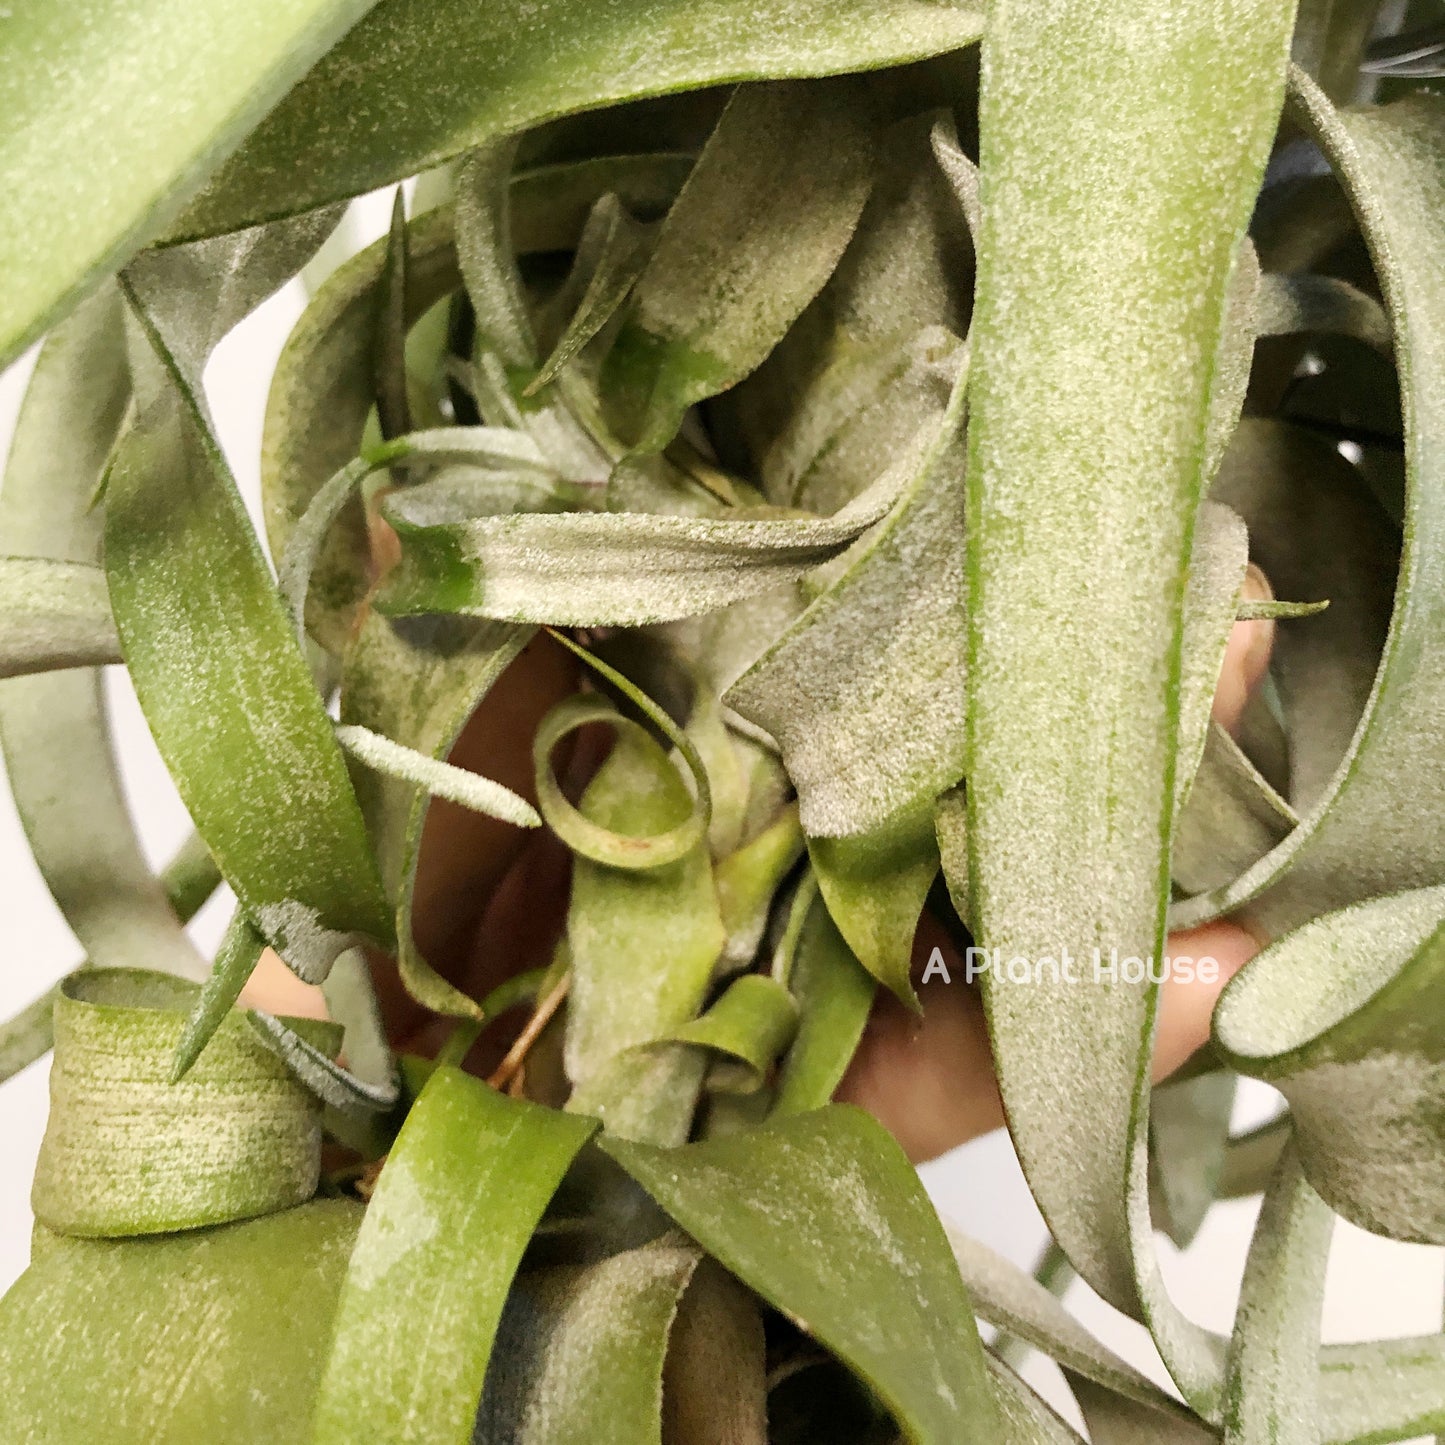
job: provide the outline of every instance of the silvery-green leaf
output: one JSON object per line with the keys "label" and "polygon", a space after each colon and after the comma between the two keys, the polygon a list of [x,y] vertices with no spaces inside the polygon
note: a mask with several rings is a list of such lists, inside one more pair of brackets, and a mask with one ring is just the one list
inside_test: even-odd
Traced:
{"label": "silvery-green leaf", "polygon": [[272,225],[264,225],[179,247],[143,252],[124,270],[125,287],[162,337],[183,378],[205,406],[200,375],[211,352],[235,326],[305,265],[336,228],[344,209],[339,206],[327,206]]}
{"label": "silvery-green leaf", "polygon": [[1151,1215],[1179,1249],[1189,1246],[1214,1201],[1229,1140],[1229,1129],[1236,1090],[1233,1074],[1217,1070],[1158,1089],[1152,1094],[1149,1121]]}
{"label": "silvery-green leaf", "polygon": [[1211,719],[1211,708],[1239,604],[1248,561],[1248,536],[1241,517],[1217,503],[1205,502],[1196,521],[1190,557],[1183,614],[1179,687],[1179,740],[1176,758],[1174,789],[1176,810],[1183,808],[1204,750]]}
{"label": "silvery-green leaf", "polygon": [[[1278,121],[1292,4],[1253,4],[1221,29],[1215,5],[1174,0],[1108,5],[1006,0],[993,8],[982,51],[979,278],[971,341],[967,546],[969,666],[967,769],[970,920],[979,942],[1008,956],[1090,958],[1094,947],[1156,958],[1163,942],[1178,740],[1181,637],[1192,531],[1204,485],[1229,282]],[[992,1043],[1012,1133],[1037,1201],[1068,1258],[1097,1290],[1126,1309],[1144,1305],[1161,1350],[1187,1398],[1210,1409],[1220,1385],[1218,1352],[1168,1301],[1153,1258],[1143,1142],[1154,990],[1149,984],[1022,986],[988,973],[985,984]],[[1183,72],[1209,76],[1197,86],[1160,82]],[[1060,1088],[1059,1080],[1088,1075],[1088,1092]]]}
{"label": "silvery-green leaf", "polygon": [[932,324],[918,332],[857,346],[849,344],[844,333],[834,358],[790,410],[788,424],[763,457],[763,477],[769,493],[797,505],[830,513],[845,505],[906,448],[925,425],[937,425],[966,365],[966,351],[954,331]]}
{"label": "silvery-green leaf", "polygon": [[878,1392],[909,1439],[921,1445],[955,1445],[960,1438],[992,1438],[998,1422],[970,1305],[936,1216],[915,1174],[892,1139],[864,1113],[841,1105],[833,1107],[677,1149],[659,1149],[603,1136],[601,1146],[711,1255],[855,1370]]}
{"label": "silvery-green leaf", "polygon": [[1326,1346],[1322,1352],[1320,1409],[1326,1439],[1331,1445],[1378,1440],[1403,1440],[1431,1430],[1445,1429],[1445,1335],[1436,1335],[1347,1346]]}
{"label": "silvery-green leaf", "polygon": [[[175,936],[183,938],[182,927],[191,920],[220,884],[220,876],[198,836],[193,833],[158,878],[170,907]],[[55,1007],[65,980],[55,984],[0,1027],[0,1084],[37,1060],[53,1048]],[[195,958],[195,973],[198,978],[206,969],[198,954]]]}
{"label": "silvery-green leaf", "polygon": [[[529,639],[527,629],[461,619],[409,619],[396,623],[370,613],[345,657],[341,691],[342,724],[362,726],[435,760],[445,760],[468,718]],[[478,1004],[436,973],[416,945],[413,922],[418,858],[430,794],[414,781],[368,770],[356,778],[357,793],[394,914],[398,969],[405,988],[416,1001],[440,1013],[478,1018]]]}
{"label": "silvery-green leaf", "polygon": [[[1445,198],[1445,102],[1425,94],[1366,112],[1336,113],[1309,79],[1296,70],[1292,82],[1300,113],[1332,161],[1357,211],[1391,313],[1406,420],[1406,522],[1390,630],[1371,689],[1342,759],[1311,791],[1298,790],[1309,806],[1300,827],[1229,886],[1201,896],[1178,914],[1181,923],[1248,904],[1256,925],[1275,936],[1321,912],[1391,891],[1431,885],[1445,876],[1438,817],[1445,806],[1445,775],[1433,724],[1445,695],[1445,656],[1425,640],[1439,633],[1445,591],[1432,585],[1445,551],[1445,514],[1434,479],[1444,453],[1434,439],[1445,432],[1445,388],[1428,318],[1445,308],[1445,268],[1436,216]],[[1290,624],[1290,628],[1323,630],[1335,613],[1335,606],[1318,616]]]}
{"label": "silvery-green leaf", "polygon": [[416,525],[409,518],[404,493],[392,496],[383,510],[402,538],[402,558],[386,579],[375,603],[390,615],[443,611],[564,626],[637,625],[672,620],[712,610],[790,580],[837,551],[887,513],[905,479],[902,467],[890,469],[849,505],[831,517],[749,516],[741,507],[713,520],[631,512],[555,515],[528,513]]}
{"label": "silvery-green leaf", "polygon": [[341,1291],[333,1340],[322,1378],[310,1440],[316,1445],[352,1445],[360,1439],[410,1440],[467,1445],[499,1321],[523,1250],[564,1173],[593,1130],[591,1122],[507,1098],[455,1069],[442,1067],[432,1075],[398,1136],[365,1216]]}
{"label": "silvery-green leaf", "polygon": [[1073,1445],[1083,1439],[1065,1422],[1011,1369],[990,1353],[987,1359],[994,1399],[1002,1429],[1000,1439],[1004,1445]]}
{"label": "silvery-green leaf", "polygon": [[[37,1218],[58,1232],[91,1236],[146,1234],[220,1223],[286,1208],[311,1197],[318,1180],[321,1135],[318,1108],[250,1029],[244,1015],[233,1010],[221,1020],[211,1044],[182,1083],[171,1083],[171,1065],[196,996],[196,986],[169,976],[132,970],[89,969],[70,976],[57,1001],[55,1057],[50,1077],[51,1112],[37,1167],[32,1202]],[[294,1022],[334,1048],[340,1032],[329,1024]]]}
{"label": "silvery-green leaf", "polygon": [[1348,282],[1335,277],[1306,273],[1289,275],[1268,274],[1262,277],[1255,304],[1255,320],[1259,336],[1283,335],[1307,332],[1335,333],[1350,336],[1387,354],[1391,346],[1390,320],[1377,301]]}
{"label": "silvery-green leaf", "polygon": [[780,1066],[773,1112],[778,1115],[809,1112],[830,1102],[861,1037],[876,990],[876,981],[860,964],[838,930],[824,903],[814,902],[804,922],[791,971],[790,986],[799,1006],[798,1034]]}
{"label": "silvery-green leaf", "polygon": [[557,301],[567,303],[567,321],[544,363],[526,390],[530,395],[553,381],[610,322],[626,301],[646,265],[650,247],[650,232],[630,215],[615,194],[609,193],[598,202],[581,237],[572,272]]}
{"label": "silvery-green leaf", "polygon": [[[957,781],[963,770],[964,630],[962,601],[963,383],[959,381],[939,433],[925,428],[892,468],[906,473],[903,489],[889,516],[847,555],[847,569],[726,692],[724,702],[776,738],[799,796],[802,824],[808,836],[838,838],[867,833],[928,802]],[[862,496],[837,516],[859,506]]]}
{"label": "silvery-green leaf", "polygon": [[274,0],[239,8],[219,3],[159,0],[143,8],[83,0],[62,6],[25,4],[4,17],[6,63],[0,81],[0,111],[7,119],[0,145],[0,180],[13,201],[0,228],[0,270],[7,278],[0,310],[0,368],[7,364],[99,280],[158,233],[293,83],[370,8],[374,0]]}
{"label": "silvery-green leaf", "polygon": [[247,1020],[255,1032],[280,1060],[292,1077],[325,1105],[332,1115],[359,1123],[375,1116],[389,1113],[397,1103],[400,1093],[400,1083],[394,1069],[375,1083],[361,1078],[334,1060],[333,1053],[319,1048],[288,1022],[257,1008]]}
{"label": "silvery-green leaf", "polygon": [[[1163,1417],[1175,1432],[1197,1429],[1197,1418],[1140,1372],[1102,1345],[1044,1286],[1016,1266],[946,1223],[944,1227],[980,1317],[1031,1343],[1063,1366],[1071,1377],[1081,1378]],[[1325,1439],[1342,1445],[1346,1442],[1405,1438],[1445,1420],[1440,1386],[1445,1377],[1445,1335],[1367,1344],[1329,1345],[1321,1349],[1320,1397]],[[1222,1369],[1225,1341],[1219,1338],[1216,1349]]]}
{"label": "silvery-green leaf", "polygon": [[820,0],[761,6],[754,0],[725,0],[701,13],[692,0],[626,4],[581,12],[567,0],[546,0],[540,7],[513,0],[492,6],[482,18],[463,0],[385,0],[278,106],[173,228],[182,237],[228,230],[398,181],[482,142],[533,127],[550,118],[641,97],[731,81],[824,75],[898,64],[976,43],[983,26],[979,11],[920,0],[865,0],[843,12]]}
{"label": "silvery-green leaf", "polygon": [[957,340],[965,334],[972,301],[972,245],[963,209],[929,141],[948,122],[931,113],[899,121],[881,136],[878,175],[850,244],[826,285],[759,370],[717,403],[729,446],[744,449],[769,499],[828,512],[844,504],[890,460],[896,447],[906,443],[926,416],[942,409],[955,377]]}
{"label": "silvery-green leaf", "polygon": [[1287,1111],[1252,1130],[1230,1139],[1221,1166],[1218,1190],[1218,1198],[1229,1199],[1262,1193],[1273,1173],[1285,1143],[1292,1135],[1293,1126]]}
{"label": "silvery-green leaf", "polygon": [[1388,629],[1400,540],[1331,443],[1295,428],[1264,420],[1246,419],[1221,467],[1210,495],[1241,513],[1250,529],[1252,554],[1278,596],[1305,601],[1329,600],[1329,609],[1276,628],[1271,668],[1289,741],[1289,803],[1303,813],[1325,797],[1369,700]]}
{"label": "silvery-green leaf", "polygon": [[1183,1420],[1190,1418],[1185,1408],[1127,1362],[1099,1342],[1043,1284],[1001,1256],[944,1221],[945,1232],[979,1316],[1014,1337],[1027,1341],[1072,1372],[1124,1397]]}
{"label": "silvery-green leaf", "polygon": [[687,406],[728,388],[757,368],[828,278],[852,234],[871,186],[872,128],[863,83],[848,78],[739,87],[670,212],[628,303],[626,313],[600,377],[609,421],[622,441],[642,452],[659,452],[676,434]]}
{"label": "silvery-green leaf", "polygon": [[511,176],[516,152],[516,139],[499,139],[477,147],[458,164],[456,187],[456,238],[459,267],[476,316],[478,346],[495,354],[508,367],[526,369],[537,365],[537,348],[526,295],[513,252],[510,207]]}
{"label": "silvery-green leaf", "polygon": [[239,1445],[305,1440],[338,1294],[363,1211],[355,1202],[327,1199],[234,1225],[131,1240],[84,1240],[45,1235],[29,1269],[0,1303],[0,1357],[7,1385],[0,1399],[0,1432],[6,1439],[48,1445],[105,1439],[117,1445]]}
{"label": "silvery-green leaf", "polygon": [[[377,295],[385,268],[387,244],[383,239],[345,263],[330,276],[287,339],[271,383],[261,449],[262,504],[271,554],[278,559],[286,554],[292,533],[322,487],[357,457],[374,398],[373,365]],[[321,645],[339,656],[353,630],[356,611],[369,584],[369,550],[362,506],[357,499],[343,508],[311,570],[306,623]],[[408,319],[414,320],[459,283],[450,212],[442,208],[424,214],[408,225]]]}
{"label": "silvery-green leaf", "polygon": [[340,724],[336,730],[337,739],[350,756],[374,770],[485,815],[522,827],[539,827],[542,820],[528,801],[496,781],[441,761],[356,724]]}
{"label": "silvery-green leaf", "polygon": [[[1211,721],[1187,800],[1179,816],[1171,856],[1172,875],[1180,888],[1191,894],[1224,887],[1274,848],[1300,820],[1286,801],[1275,792],[1241,748],[1220,725]],[[1176,905],[1181,912],[1190,905]]]}
{"label": "silvery-green leaf", "polygon": [[671,1233],[661,1239],[586,1266],[522,1273],[509,1296],[471,1445],[590,1445],[601,1432],[632,1445],[661,1445],[665,1363],[670,1330],[700,1258],[696,1245]]}
{"label": "silvery-green leaf", "polygon": [[893,819],[890,823],[860,835],[844,838],[809,838],[809,851],[822,897],[833,920],[855,956],[874,977],[911,1008],[919,1007],[909,976],[911,948],[926,897],[939,870],[939,858],[931,809],[925,804]]}
{"label": "silvery-green leaf", "polygon": [[[151,258],[129,290],[134,328],[131,363],[136,390],[135,412],[110,461],[105,498],[105,566],[123,652],[147,721],[190,813],[252,922],[295,970],[317,982],[335,957],[360,937],[389,941],[391,920],[354,794],[330,724],[235,486],[196,393],[207,344],[225,331],[226,313],[175,328],[176,352],[161,324],[178,306],[165,287],[165,261]],[[239,315],[265,295],[272,274],[264,269],[222,295]],[[212,299],[203,290],[191,298],[199,308]],[[237,774],[249,780],[243,791],[232,784]]]}
{"label": "silvery-green leaf", "polygon": [[1319,1329],[1325,1289],[1325,1269],[1335,1216],[1306,1181],[1294,1148],[1287,1145],[1264,1199],[1245,1270],[1235,1329],[1228,1358],[1224,1413],[1224,1445],[1313,1445],[1320,1439],[1318,1390]]}
{"label": "silvery-green leaf", "polygon": [[1359,69],[1380,9],[1379,0],[1301,0],[1292,45],[1292,56],[1295,62],[1311,75],[1337,104],[1346,104],[1355,99],[1359,84]]}
{"label": "silvery-green leaf", "polygon": [[[127,804],[110,740],[99,673],[67,672],[0,682],[0,734],[11,793],[35,863],[66,921],[89,957],[97,963],[146,967],[199,979],[207,967],[183,931],[143,854]],[[91,504],[130,398],[121,296],[107,285],[52,334],[41,350],[18,419],[0,495],[0,549],[12,554],[84,565],[100,560],[101,515]]]}
{"label": "silvery-green leaf", "polygon": [[1213,1430],[1176,1412],[1166,1412],[1125,1395],[1116,1393],[1086,1377],[1065,1370],[1065,1376],[1087,1425],[1092,1445],[1211,1445],[1220,1438]]}
{"label": "silvery-green leaf", "polygon": [[[690,151],[652,150],[650,143],[633,147],[635,153],[598,155],[527,167],[513,174],[510,208],[511,243],[518,257],[539,252],[572,250],[579,242],[593,209],[603,197],[614,193],[628,212],[645,222],[655,221],[665,214],[690,173],[696,158]],[[589,117],[583,123],[592,126],[597,118]]]}
{"label": "silvery-green leaf", "polygon": [[1217,1011],[1216,1039],[1233,1067],[1272,1081],[1290,1101],[1298,1151],[1306,1176],[1334,1209],[1368,1229],[1405,1239],[1445,1242],[1445,1168],[1440,1101],[1445,1074],[1438,1024],[1439,1001],[1445,965],[1445,888],[1437,887],[1366,902],[1310,922],[1261,953],[1226,990]]}
{"label": "silvery-green leaf", "polygon": [[120,661],[119,646],[111,616],[103,571],[93,566],[52,560],[0,557],[0,670],[0,678],[75,667],[97,666]]}

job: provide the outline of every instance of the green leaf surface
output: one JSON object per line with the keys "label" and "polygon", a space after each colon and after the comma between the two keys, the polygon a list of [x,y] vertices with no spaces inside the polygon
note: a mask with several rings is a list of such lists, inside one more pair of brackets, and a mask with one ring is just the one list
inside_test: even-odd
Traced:
{"label": "green leaf surface", "polygon": [[299,975],[319,982],[338,953],[363,937],[385,943],[392,925],[354,793],[326,713],[223,456],[210,430],[197,388],[208,347],[307,255],[313,238],[304,222],[293,229],[294,254],[275,255],[239,236],[225,255],[258,260],[258,271],[235,282],[224,267],[206,275],[204,288],[184,289],[190,311],[168,283],[183,278],[186,258],[150,258],[127,282],[135,328],[131,359],[137,394],[135,414],[111,458],[106,489],[104,562],[123,653],[148,723],[188,809],[252,922]]}
{"label": "green leaf surface", "polygon": [[891,1138],[861,1111],[835,1106],[732,1136],[668,1151],[605,1137],[601,1145],[709,1253],[863,1376],[885,1401],[909,1439],[920,1445],[951,1445],[974,1434],[990,1438],[998,1423],[972,1312],[937,1219],[914,1173]]}
{"label": "green leaf surface", "polygon": [[[970,919],[979,942],[1008,956],[1091,959],[1095,947],[1148,958],[1161,953],[1177,767],[1183,621],[1192,534],[1203,490],[1227,291],[1279,115],[1292,4],[1255,4],[1224,28],[1210,3],[1091,4],[1006,0],[990,12],[980,102],[982,209],[970,396],[967,550],[970,697],[967,747]],[[991,972],[984,980],[990,1030],[1011,1131],[1037,1201],[1069,1260],[1104,1297],[1129,1310],[1143,1295],[1160,1347],[1186,1395],[1206,1404],[1218,1387],[1218,1355],[1169,1304],[1155,1266],[1143,1195],[1142,1136],[1154,989],[1147,984],[1015,985]],[[1087,1091],[1060,1082],[1088,1077]]]}
{"label": "green leaf surface", "polygon": [[354,1202],[318,1201],[245,1223],[137,1240],[77,1240],[43,1235],[44,1248],[0,1304],[0,1357],[7,1386],[0,1398],[0,1434],[34,1445],[69,1445],[102,1438],[117,1445],[235,1445],[305,1440],[336,1301],[363,1212]]}
{"label": "green leaf surface", "polygon": [[[505,0],[480,18],[465,0],[385,0],[279,106],[173,227],[179,237],[227,231],[401,180],[487,140],[521,131],[551,118],[645,96],[740,80],[830,75],[919,59],[974,44],[983,29],[979,11],[936,0],[865,0],[844,13],[820,0],[790,0],[786,5],[760,6],[753,0],[667,0],[580,10],[566,0]],[[434,83],[418,86],[420,75],[433,75]]]}
{"label": "green leaf surface", "polygon": [[[1230,885],[1201,897],[1178,915],[1180,923],[1249,903],[1251,918],[1274,937],[1323,912],[1393,891],[1428,886],[1445,878],[1440,830],[1434,824],[1445,804],[1445,776],[1433,724],[1445,695],[1445,658],[1426,639],[1438,635],[1445,596],[1433,583],[1445,554],[1445,509],[1438,505],[1442,451],[1434,439],[1445,433],[1445,380],[1430,320],[1445,308],[1445,244],[1435,220],[1445,199],[1445,99],[1423,95],[1370,111],[1336,113],[1308,78],[1295,70],[1292,81],[1298,112],[1331,160],[1353,204],[1391,313],[1405,418],[1406,514],[1393,614],[1378,671],[1346,750],[1309,799],[1302,826]],[[1323,629],[1333,609],[1291,626]]]}
{"label": "green leaf surface", "polygon": [[671,1040],[696,1045],[720,1055],[729,1071],[725,1081],[719,1079],[719,1069],[714,1067],[712,1087],[739,1093],[753,1093],[762,1088],[774,1063],[790,1046],[798,1030],[799,1009],[790,991],[776,980],[757,974],[746,974],[734,980],[704,1014],[672,1031]]}
{"label": "green leaf surface", "polygon": [[714,870],[720,910],[726,934],[723,963],[726,968],[742,968],[754,958],[761,944],[776,892],[799,859],[805,846],[795,807],[789,805],[755,837],[718,859]]}
{"label": "green leaf surface", "polygon": [[0,109],[7,119],[0,145],[0,183],[15,200],[0,228],[0,270],[7,278],[0,310],[0,368],[7,364],[101,278],[156,236],[275,103],[371,6],[375,0],[269,0],[245,7],[171,0],[139,6],[79,0],[63,6],[26,5],[5,16]]}
{"label": "green leaf surface", "polygon": [[[261,472],[263,513],[272,557],[285,558],[294,532],[327,481],[356,459],[375,396],[373,364],[378,300],[388,249],[383,239],[346,262],[329,277],[288,337],[272,379],[262,439]],[[306,617],[308,628],[322,645],[339,656],[354,629],[357,610],[369,584],[369,549],[361,503],[357,500],[344,507],[323,542],[307,544],[319,554],[311,568]],[[436,209],[416,219],[408,228],[407,320],[412,323],[459,284],[450,209]]]}
{"label": "green leaf surface", "polygon": [[727,704],[776,738],[799,796],[803,828],[813,838],[868,834],[897,821],[898,814],[918,810],[959,779],[963,769],[965,673],[962,597],[964,379],[957,378],[947,413],[922,416],[913,445],[926,447],[889,515],[841,559],[847,568],[726,692]]}
{"label": "green leaf surface", "polygon": [[699,1251],[690,1241],[674,1234],[587,1266],[525,1273],[516,1281],[503,1318],[472,1445],[591,1445],[601,1432],[632,1445],[661,1445],[664,1373],[670,1331],[682,1297],[699,1263]]}
{"label": "green leaf surface", "polygon": [[843,254],[870,189],[873,142],[866,88],[855,79],[743,86],[736,90],[668,217],[630,299],[602,372],[602,396],[610,424],[624,443],[643,452],[657,452],[673,439],[688,406],[727,389],[759,366],[824,283]]}
{"label": "green leaf surface", "polygon": [[780,1068],[773,1111],[777,1115],[804,1113],[829,1103],[856,1049],[876,991],[876,982],[850,950],[824,904],[817,901],[809,910],[799,941],[789,982],[799,1007],[798,1033]]}
{"label": "green leaf surface", "polygon": [[553,515],[531,512],[499,517],[429,519],[423,525],[409,514],[404,495],[391,499],[384,511],[403,541],[402,560],[386,579],[376,600],[378,608],[393,615],[444,611],[563,626],[637,625],[685,618],[716,609],[792,579],[837,552],[889,511],[907,475],[901,466],[882,475],[869,490],[830,518],[779,514],[768,508],[760,517],[735,508],[719,517],[695,518],[632,512]]}
{"label": "green leaf surface", "polygon": [[172,1076],[175,1081],[182,1079],[230,1012],[255,969],[265,947],[265,940],[238,908],[233,914],[218,949],[216,957],[192,1009],[172,1063]]}
{"label": "green leaf surface", "polygon": [[[182,1083],[171,1083],[171,1065],[197,994],[196,986],[168,976],[131,970],[90,969],[71,976],[57,1000],[50,1118],[36,1171],[32,1202],[37,1218],[57,1232],[90,1236],[146,1234],[220,1223],[286,1208],[310,1198],[317,1186],[321,1140],[318,1108],[234,1010],[223,1016],[208,1048]],[[293,1021],[333,1047],[340,1041],[334,1027]]]}
{"label": "green leaf surface", "polygon": [[1181,1080],[1155,1092],[1151,1099],[1149,1125],[1151,1214],[1180,1249],[1192,1242],[1215,1199],[1228,1143],[1230,1123],[1236,1092],[1234,1075],[1219,1070],[1186,1080]]}
{"label": "green leaf surface", "polygon": [[1325,1270],[1335,1216],[1306,1181],[1293,1147],[1286,1147],[1265,1197],[1246,1266],[1235,1330],[1227,1360],[1224,1445],[1302,1445],[1319,1440],[1318,1373],[1320,1318],[1324,1300]]}
{"label": "green leaf surface", "polygon": [[350,1445],[362,1439],[468,1444],[498,1323],[523,1250],[566,1170],[595,1127],[590,1122],[509,1099],[457,1070],[443,1066],[432,1075],[396,1140],[366,1214],[342,1289],[333,1341],[322,1381],[310,1440],[316,1445]]}
{"label": "green leaf surface", "polygon": [[[689,852],[673,862],[647,869],[619,869],[578,854],[575,858],[567,927],[572,969],[566,1060],[568,1076],[578,1088],[568,1106],[576,1112],[597,1113],[610,1128],[607,1096],[622,1076],[600,1074],[607,1062],[631,1047],[668,1037],[698,1013],[725,940],[706,843],[700,836]],[[644,733],[623,730],[583,795],[580,810],[592,823],[624,835],[645,836],[659,832],[691,814],[694,804],[675,768],[656,743]],[[610,1085],[599,1093],[594,1084],[599,1078]]]}
{"label": "green leaf surface", "polygon": [[[100,675],[90,670],[0,682],[0,736],[10,788],[35,863],[67,923],[93,963],[143,967],[200,979],[207,967],[190,942],[142,852],[112,749]],[[0,552],[86,566],[99,562],[102,520],[92,502],[130,398],[121,296],[108,285],[58,328],[42,347],[18,418],[0,494]]]}
{"label": "green leaf surface", "polygon": [[879,981],[912,1009],[918,1007],[909,974],[912,945],[925,900],[940,867],[931,811],[926,805],[860,837],[809,839],[809,850],[823,899],[837,927],[858,961]]}
{"label": "green leaf surface", "polygon": [[1313,921],[1258,955],[1226,990],[1218,1009],[1215,1039],[1234,1068],[1272,1081],[1290,1101],[1299,1156],[1307,1178],[1336,1210],[1366,1228],[1400,1238],[1445,1243],[1445,1125],[1439,1104],[1445,1069],[1438,1019],[1445,979],[1445,888],[1437,887],[1371,901]]}
{"label": "green leaf surface", "polygon": [[46,559],[0,558],[0,678],[73,667],[99,666],[120,661],[119,645],[111,618],[103,571],[95,567]]}

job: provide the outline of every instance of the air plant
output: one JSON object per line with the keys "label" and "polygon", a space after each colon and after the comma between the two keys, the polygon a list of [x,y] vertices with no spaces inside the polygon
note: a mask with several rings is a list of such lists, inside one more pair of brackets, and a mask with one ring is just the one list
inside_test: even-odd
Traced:
{"label": "air plant", "polygon": [[[1380,1442],[1445,1428],[1445,1336],[1321,1346],[1323,1267],[1336,1215],[1390,1238],[1445,1244],[1445,164],[1436,7],[1324,0],[996,0],[985,9],[941,0],[491,0],[73,0],[0,12],[0,362],[41,339],[0,493],[0,742],[32,853],[88,961],[0,1033],[4,1077],[55,1049],[30,1267],[0,1305],[0,1439],[21,1442],[763,1445],[1078,1439],[1011,1365],[1025,1345],[1061,1363],[1093,1441]],[[1006,1121],[1060,1261],[1149,1329],[1178,1389],[1166,1394],[1090,1337],[1046,1286],[940,1222],[898,1142],[837,1094],[881,997],[917,1010],[925,939],[956,964],[971,946],[1020,964],[950,981],[981,1000]],[[201,377],[218,341],[293,276],[311,295],[275,370],[261,450],[264,537],[253,530],[209,418]],[[1060,958],[1163,959],[1169,933],[1228,920],[1263,946],[1221,994],[1209,1040],[1155,1089],[1158,971],[1047,972]],[[168,869],[146,866],[121,793],[98,678],[123,663],[196,832]],[[1156,1261],[1157,1232],[1187,1244],[1216,1199],[1264,1194],[1233,1333],[1206,1332],[1171,1301]],[[1240,620],[1274,629],[1269,671],[1224,725],[1211,701]],[[352,255],[337,228],[353,196],[396,186],[390,234]],[[215,959],[200,958],[183,925],[224,880],[237,903]],[[1274,1084],[1285,1107],[1250,1135],[1229,1133],[1237,1078]]]}

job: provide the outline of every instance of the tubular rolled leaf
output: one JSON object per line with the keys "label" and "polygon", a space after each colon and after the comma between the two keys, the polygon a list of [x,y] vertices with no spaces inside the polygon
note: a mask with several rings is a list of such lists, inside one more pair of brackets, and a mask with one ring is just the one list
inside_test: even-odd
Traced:
{"label": "tubular rolled leaf", "polygon": [[[167,976],[131,970],[93,969],[71,976],[57,1000],[55,1058],[51,1075],[51,1115],[36,1172],[33,1203],[37,1218],[58,1232],[91,1236],[149,1234],[225,1222],[289,1207],[310,1198],[317,1186],[321,1140],[318,1108],[234,1010],[221,1017],[209,1047],[182,1083],[171,1083],[171,1066],[197,994],[196,986]],[[291,1024],[335,1048],[339,1030],[295,1019]]]}

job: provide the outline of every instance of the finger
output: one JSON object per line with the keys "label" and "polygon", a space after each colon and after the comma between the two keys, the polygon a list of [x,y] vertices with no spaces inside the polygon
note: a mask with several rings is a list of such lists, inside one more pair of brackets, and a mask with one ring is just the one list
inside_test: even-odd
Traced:
{"label": "finger", "polygon": [[329,1017],[320,987],[305,983],[296,977],[272,948],[263,949],[257,965],[238,997],[237,1006],[244,1009],[258,1009],[279,1016],[325,1020]]}
{"label": "finger", "polygon": [[[858,1048],[834,1098],[864,1108],[895,1136],[911,1160],[919,1163],[1002,1125],[1004,1118],[979,991],[962,980],[962,960],[948,935],[930,914],[923,915],[914,943],[914,979],[923,1009],[921,1018],[905,1008],[891,992],[880,990]],[[946,973],[934,973],[927,982],[916,982],[936,946],[947,964]]]}

